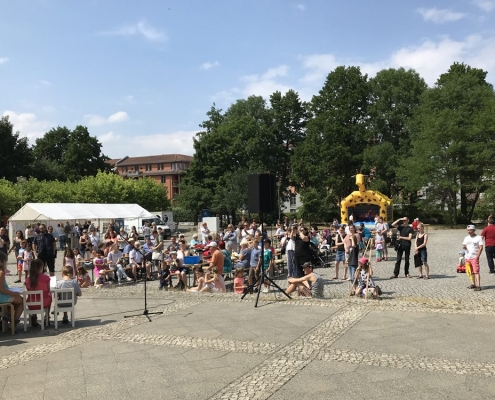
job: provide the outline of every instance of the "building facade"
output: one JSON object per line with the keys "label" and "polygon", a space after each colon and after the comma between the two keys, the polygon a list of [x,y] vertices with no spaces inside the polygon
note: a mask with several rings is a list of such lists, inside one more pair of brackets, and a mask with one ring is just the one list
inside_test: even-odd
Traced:
{"label": "building facade", "polygon": [[125,157],[121,159],[114,159],[106,161],[112,165],[114,172],[125,178],[132,179],[138,179],[144,177],[150,177],[167,188],[168,197],[171,201],[179,192],[179,185],[183,174],[193,160],[192,156],[177,154],[167,154],[163,155],[157,155],[141,157]]}

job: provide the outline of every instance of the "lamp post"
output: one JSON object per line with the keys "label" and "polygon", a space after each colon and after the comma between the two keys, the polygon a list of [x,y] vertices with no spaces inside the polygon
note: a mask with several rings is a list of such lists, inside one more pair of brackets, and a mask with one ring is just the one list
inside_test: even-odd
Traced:
{"label": "lamp post", "polygon": [[26,177],[21,176],[17,177],[17,181],[20,185],[21,197],[21,209],[23,206],[23,185],[26,181],[28,179],[24,178]]}
{"label": "lamp post", "polygon": [[279,180],[277,183],[277,197],[278,215],[278,220],[280,221],[281,216],[281,212],[280,195],[280,191],[281,183]]}

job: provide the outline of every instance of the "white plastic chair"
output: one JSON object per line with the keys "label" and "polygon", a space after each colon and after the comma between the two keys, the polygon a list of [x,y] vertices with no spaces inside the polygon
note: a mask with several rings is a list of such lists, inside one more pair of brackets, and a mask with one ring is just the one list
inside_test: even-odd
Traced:
{"label": "white plastic chair", "polygon": [[[41,330],[44,330],[45,322],[48,327],[49,321],[49,309],[44,307],[43,294],[43,290],[37,291],[23,291],[23,315],[24,331],[27,331],[28,320],[28,316],[35,315],[40,315]],[[39,307],[39,309],[29,309],[30,305],[31,307]],[[29,319],[29,325],[31,322],[29,317]]]}
{"label": "white plastic chair", "polygon": [[53,298],[54,306],[54,313],[55,329],[58,329],[58,312],[71,312],[71,319],[72,327],[75,327],[75,296],[74,288],[67,288],[65,289],[53,289],[52,292],[54,294]]}

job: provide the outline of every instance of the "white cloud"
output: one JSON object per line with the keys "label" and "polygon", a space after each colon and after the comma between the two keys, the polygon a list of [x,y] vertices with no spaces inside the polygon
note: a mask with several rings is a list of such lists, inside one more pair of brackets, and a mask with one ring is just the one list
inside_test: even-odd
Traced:
{"label": "white cloud", "polygon": [[129,117],[127,113],[128,112],[120,111],[113,114],[108,117],[100,116],[102,115],[88,114],[83,117],[86,119],[89,126],[97,126],[102,125],[108,123],[115,123],[127,121]]}
{"label": "white cloud", "polygon": [[51,86],[51,83],[49,81],[45,80],[41,80],[40,83],[45,86]]}
{"label": "white cloud", "polygon": [[495,10],[495,1],[485,0],[473,0],[473,4],[474,4],[480,9],[486,12],[491,12],[494,8]]}
{"label": "white cloud", "polygon": [[495,36],[485,38],[479,35],[467,36],[464,40],[457,41],[445,36],[437,40],[426,40],[419,44],[402,48],[391,54],[388,58],[372,62],[364,62],[360,60],[354,60],[338,59],[334,54],[314,54],[302,58],[304,68],[309,70],[300,81],[304,89],[310,87],[316,90],[321,87],[327,75],[339,65],[353,65],[360,66],[361,70],[371,76],[375,75],[379,71],[386,68],[397,68],[401,67],[414,69],[422,76],[429,85],[433,85],[441,74],[447,72],[448,68],[455,62],[464,62],[472,67],[481,68],[489,72],[488,78],[491,82],[495,82]]}
{"label": "white cloud", "polygon": [[150,25],[143,20],[142,20],[137,23],[132,25],[127,25],[119,29],[112,31],[104,32],[102,33],[106,35],[125,36],[141,36],[150,41],[166,41],[168,38],[166,34],[162,31]]}
{"label": "white cloud", "polygon": [[303,4],[298,4],[297,7],[298,10],[302,12],[304,12],[306,10],[306,6]]}
{"label": "white cloud", "polygon": [[214,67],[217,67],[221,64],[217,61],[212,62],[214,63],[206,62],[202,64],[201,69],[208,70]]}
{"label": "white cloud", "polygon": [[451,22],[459,20],[465,17],[465,14],[458,12],[451,11],[447,9],[442,9],[432,8],[430,9],[420,8],[417,10],[422,16],[424,21],[430,21],[439,24],[447,22]]}
{"label": "white cloud", "polygon": [[45,136],[44,135],[52,126],[48,121],[40,120],[37,117],[34,113],[19,113],[10,110],[6,110],[3,114],[3,116],[9,116],[9,121],[13,124],[14,132],[20,131],[20,137],[27,137],[31,145],[35,143],[35,139]]}
{"label": "white cloud", "polygon": [[0,57],[0,65],[7,63],[9,60],[9,58],[7,57]]}
{"label": "white cloud", "polygon": [[120,158],[126,155],[130,157],[145,156],[152,154],[179,154],[194,155],[193,138],[198,131],[179,131],[168,133],[149,135],[142,135],[140,134],[129,137],[111,131],[97,137],[102,144],[102,152],[111,158]]}

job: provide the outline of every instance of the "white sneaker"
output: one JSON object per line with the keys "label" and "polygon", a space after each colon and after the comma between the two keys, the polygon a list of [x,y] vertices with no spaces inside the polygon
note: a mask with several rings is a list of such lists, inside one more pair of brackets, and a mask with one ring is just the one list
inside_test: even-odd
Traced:
{"label": "white sneaker", "polygon": [[131,280],[132,282],[132,278],[128,277],[127,276],[126,281],[130,282]]}
{"label": "white sneaker", "polygon": [[269,293],[269,288],[268,287],[264,287],[262,291],[264,293]]}

